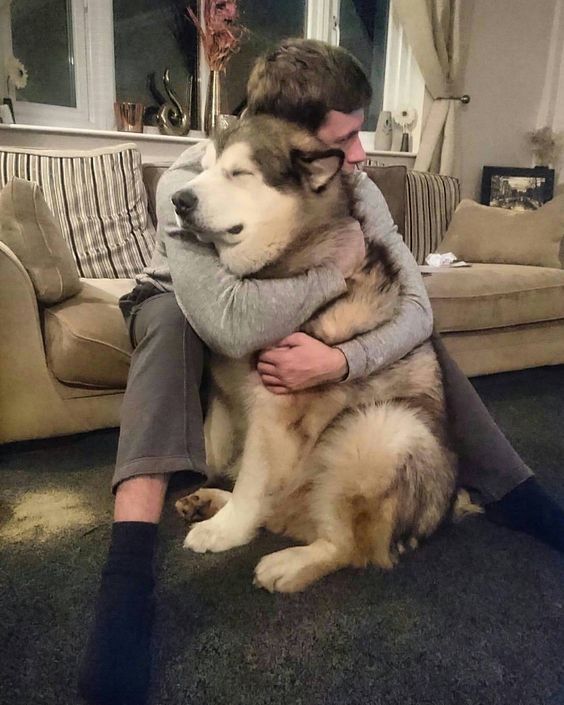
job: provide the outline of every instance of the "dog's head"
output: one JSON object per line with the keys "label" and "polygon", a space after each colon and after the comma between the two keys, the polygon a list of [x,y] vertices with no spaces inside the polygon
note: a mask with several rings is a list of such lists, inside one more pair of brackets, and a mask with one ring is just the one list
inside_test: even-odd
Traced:
{"label": "dog's head", "polygon": [[308,232],[346,214],[349,206],[345,177],[341,171],[344,155],[341,150],[327,148],[311,134],[289,123],[268,116],[258,116],[245,119],[219,135],[215,142],[210,143],[202,162],[204,171],[172,196],[179,226],[188,233],[215,246],[224,265],[239,276],[253,273],[274,262],[295,238],[305,237]]}

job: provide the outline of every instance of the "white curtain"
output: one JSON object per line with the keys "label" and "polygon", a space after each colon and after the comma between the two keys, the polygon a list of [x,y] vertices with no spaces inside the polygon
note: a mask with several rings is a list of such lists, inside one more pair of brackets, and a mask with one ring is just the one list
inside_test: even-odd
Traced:
{"label": "white curtain", "polygon": [[[414,167],[418,171],[430,171],[435,165],[441,174],[452,175],[455,167],[457,143],[457,114],[460,108],[460,102],[452,99],[442,100],[437,98],[450,98],[464,93],[463,78],[467,48],[467,37],[461,37],[461,10],[462,0],[393,0],[393,6],[424,77],[426,88],[433,101],[424,126],[420,146]],[[464,0],[466,11],[473,0]]]}

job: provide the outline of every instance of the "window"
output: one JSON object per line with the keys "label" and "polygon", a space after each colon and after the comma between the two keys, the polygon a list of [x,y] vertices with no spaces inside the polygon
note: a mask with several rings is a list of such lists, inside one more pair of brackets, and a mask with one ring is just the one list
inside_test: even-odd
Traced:
{"label": "window", "polygon": [[[24,63],[29,75],[28,85],[18,93],[18,101],[29,102],[76,108],[76,101],[74,67],[74,49],[72,29],[72,8],[69,0],[52,0],[46,3],[39,0],[29,0],[25,3],[15,2],[12,6],[12,40],[14,54]],[[42,36],[42,41],[37,41],[38,36]]]}
{"label": "window", "polygon": [[245,99],[246,82],[255,59],[284,37],[303,36],[306,30],[306,0],[276,0],[272,2],[257,3],[256,0],[242,0],[240,4],[241,23],[248,29],[249,33],[239,53],[233,56],[229,63],[226,71],[224,108],[228,113],[237,110]]}
{"label": "window", "polygon": [[198,43],[196,30],[184,16],[186,2],[173,2],[161,0],[113,0],[114,51],[116,100],[123,101],[141,102],[155,113],[162,100],[167,98],[164,94],[163,77],[164,71],[168,68],[173,89],[185,107],[191,99],[187,94],[189,76],[195,74]]}
{"label": "window", "polygon": [[366,116],[365,130],[374,130],[383,104],[384,84],[384,78],[386,67],[386,49],[389,11],[389,0],[341,0],[339,25],[340,33],[340,45],[352,52],[363,66],[370,80],[373,91],[373,98]]}
{"label": "window", "polygon": [[[113,104],[116,99],[140,102],[156,111],[159,95],[164,93],[162,79],[165,68],[169,68],[173,87],[184,103],[187,99],[188,74],[196,74],[193,103],[198,85],[201,105],[207,78],[206,66],[197,67],[197,45],[195,29],[184,18],[185,0],[27,0],[12,2],[1,19],[11,26],[10,46],[0,46],[4,56],[14,53],[29,70],[28,86],[16,94],[16,118],[18,122],[42,125],[110,129],[114,127]],[[422,108],[424,85],[390,8],[391,0],[274,0],[258,3],[254,0],[240,0],[241,21],[250,31],[240,51],[229,63],[223,91],[224,111],[235,112],[243,100],[247,77],[254,58],[283,37],[301,35],[341,44],[356,55],[369,75],[374,93],[367,117],[365,130],[373,130],[381,108],[393,110],[406,103]]]}

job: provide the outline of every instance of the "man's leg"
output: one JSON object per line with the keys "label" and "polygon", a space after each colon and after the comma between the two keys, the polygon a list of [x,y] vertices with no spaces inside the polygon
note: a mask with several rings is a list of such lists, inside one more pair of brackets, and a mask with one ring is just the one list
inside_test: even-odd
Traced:
{"label": "man's leg", "polygon": [[116,496],[110,550],[102,575],[94,622],[82,664],[78,688],[88,702],[97,705],[143,705],[148,691],[150,668],[150,645],[153,615],[153,561],[158,525],[170,475],[176,471],[190,469],[205,472],[205,459],[201,406],[199,394],[203,367],[203,344],[192,330],[177,305],[173,294],[161,294],[147,299],[139,305],[130,325],[135,346],[121,415],[122,419],[116,467],[113,483]]}
{"label": "man's leg", "polygon": [[484,501],[487,517],[496,523],[531,534],[560,551],[564,551],[564,512],[544,491],[529,468],[519,456],[496,424],[468,379],[450,356],[439,336],[434,334],[433,342],[440,364],[444,380],[446,400],[451,428],[459,458],[459,484],[477,490]]}

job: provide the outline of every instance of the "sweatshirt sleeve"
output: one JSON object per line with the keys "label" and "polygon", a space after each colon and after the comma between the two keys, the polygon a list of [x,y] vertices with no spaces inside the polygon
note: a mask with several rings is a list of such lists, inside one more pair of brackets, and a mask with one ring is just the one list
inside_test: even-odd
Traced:
{"label": "sweatshirt sleeve", "polygon": [[383,195],[373,182],[366,175],[362,175],[358,187],[358,200],[356,216],[364,222],[365,237],[383,242],[389,249],[392,256],[399,265],[402,290],[400,303],[396,315],[389,321],[375,329],[337,346],[344,354],[347,359],[349,370],[346,380],[364,377],[395,362],[430,337],[433,327],[433,316],[430,302],[416,261],[399,234]]}
{"label": "sweatshirt sleeve", "polygon": [[195,331],[212,350],[231,358],[238,358],[268,346],[297,330],[317,309],[346,291],[346,282],[337,267],[316,267],[299,276],[269,280],[236,277],[223,267],[213,247],[202,243],[191,237],[183,238],[171,236],[178,229],[171,200],[171,195],[197,174],[198,170],[178,166],[163,175],[157,193],[158,238],[165,244],[160,254],[168,260],[174,291],[180,307]]}

